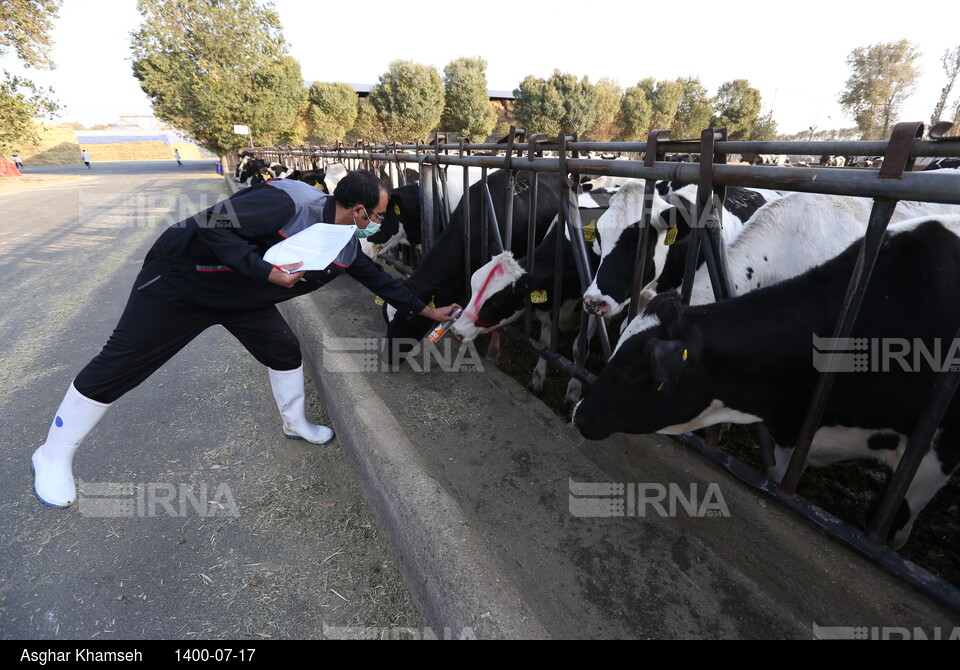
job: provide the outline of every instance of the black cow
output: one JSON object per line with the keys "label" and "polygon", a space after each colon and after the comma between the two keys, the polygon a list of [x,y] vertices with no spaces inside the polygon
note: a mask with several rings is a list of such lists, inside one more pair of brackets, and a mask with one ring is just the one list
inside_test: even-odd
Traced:
{"label": "black cow", "polygon": [[[858,257],[860,244],[855,244],[835,258],[799,276],[722,302],[683,308],[676,294],[658,295],[630,325],[610,361],[574,412],[574,425],[588,439],[602,439],[615,432],[679,434],[720,423],[767,423],[778,446],[778,463],[770,475],[782,478],[820,371],[828,366],[841,371],[806,463],[817,467],[848,458],[873,457],[895,469],[921,412],[927,408],[928,395],[939,370],[960,363],[960,346],[954,340],[960,321],[960,216],[921,217],[890,226],[852,335],[855,349],[865,344],[873,354],[848,353],[836,360],[820,354],[845,347],[845,343],[819,342],[832,334],[846,289]],[[906,541],[917,515],[956,470],[960,456],[960,393],[954,399],[896,517],[888,543],[896,549]]]}
{"label": "black cow", "polygon": [[[465,282],[463,204],[462,200],[452,215],[450,223],[436,241],[419,266],[405,282],[409,289],[426,302],[441,305],[463,302],[468,297]],[[392,364],[399,353],[401,358],[412,350],[414,342],[423,338],[435,323],[413,313],[398,313],[394,308],[384,305],[384,317],[387,324],[387,355]],[[543,172],[539,176],[535,236],[538,241],[542,239],[559,208],[560,175],[556,173]],[[511,248],[519,251],[526,248],[529,216],[530,171],[517,171],[513,215],[513,230]],[[490,259],[481,255],[481,208],[486,206],[479,182],[470,187],[470,269],[471,274]],[[506,171],[499,170],[489,175],[488,182],[498,222],[504,221],[506,206]],[[489,235],[491,252],[496,253],[494,235],[492,230]]]}
{"label": "black cow", "polygon": [[379,231],[375,234],[361,241],[362,248],[368,256],[373,257],[385,253],[399,244],[407,244],[414,247],[420,244],[422,235],[421,218],[421,190],[419,185],[411,184],[390,191],[386,214]]}

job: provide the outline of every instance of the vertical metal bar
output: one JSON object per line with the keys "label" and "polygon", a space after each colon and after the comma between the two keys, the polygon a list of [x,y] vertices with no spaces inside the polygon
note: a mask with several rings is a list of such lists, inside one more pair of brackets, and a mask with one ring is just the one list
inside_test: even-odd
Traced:
{"label": "vertical metal bar", "polygon": [[[580,295],[584,293],[592,280],[585,242],[582,231],[583,227],[577,207],[576,193],[579,189],[579,184],[572,192],[565,205],[567,209],[567,230],[580,282]],[[577,340],[577,361],[581,366],[585,364],[589,339],[589,322],[592,317],[584,310],[580,308],[580,325],[579,336]]]}
{"label": "vertical metal bar", "polygon": [[[954,396],[960,381],[960,370],[943,370],[938,375],[923,412],[912,433],[899,464],[889,482],[877,508],[868,525],[867,532],[867,539],[881,545],[885,543],[897,512],[931,444],[934,435]],[[953,341],[960,341],[960,330]]]}
{"label": "vertical metal bar", "polygon": [[[487,211],[485,204],[481,202],[480,211],[480,233],[481,255],[485,262],[489,257],[489,229]],[[481,194],[488,189],[487,168],[481,168]]]}
{"label": "vertical metal bar", "polygon": [[[856,264],[838,318],[833,337],[838,338],[849,337],[859,311],[888,224],[898,201],[876,199]],[[789,496],[795,495],[801,474],[815,434],[818,429],[836,379],[836,372],[822,372],[815,387],[813,399],[808,408],[790,463],[780,486],[781,492]],[[922,135],[923,123],[899,123],[894,129],[879,178],[898,178],[906,168],[912,164],[910,153],[914,139]]]}
{"label": "vertical metal bar", "polygon": [[448,227],[450,218],[450,210],[448,206],[448,189],[446,181],[446,167],[442,165],[439,160],[441,139],[442,137],[445,142],[446,134],[437,133],[434,138],[435,146],[435,162],[434,173],[435,195],[438,214],[438,225],[440,230],[444,230]]}
{"label": "vertical metal bar", "polygon": [[485,185],[482,190],[485,203],[485,208],[488,213],[488,220],[490,223],[490,228],[495,246],[495,253],[490,255],[497,255],[504,251],[503,241],[501,236],[500,229],[493,199],[489,188]]}
{"label": "vertical metal bar", "polygon": [[569,196],[569,187],[567,169],[566,136],[562,131],[559,138],[559,165],[560,187],[560,199],[557,217],[557,226],[556,231],[557,239],[554,263],[554,274],[553,301],[551,315],[551,338],[550,351],[556,353],[558,349],[559,333],[559,326],[563,264],[563,254],[564,250],[562,240],[566,225],[566,218],[564,206]]}
{"label": "vertical metal bar", "polygon": [[430,157],[422,154],[418,159],[418,168],[420,176],[421,216],[421,229],[422,251],[425,257],[432,248],[434,240],[434,199],[432,174],[423,174],[428,168],[425,161]]}
{"label": "vertical metal bar", "polygon": [[[469,178],[468,171],[464,169],[462,176],[463,193],[460,204],[462,216],[464,235],[464,259],[465,285],[469,291],[472,274],[471,271],[471,256],[470,203]],[[459,156],[463,158],[465,150],[465,138],[460,138]]]}
{"label": "vertical metal bar", "polygon": [[[534,253],[536,245],[536,229],[539,186],[539,172],[533,171],[531,175],[530,199],[526,255],[527,263],[527,270],[532,277],[535,271],[534,262]],[[526,337],[530,338],[532,327],[532,304],[528,299],[525,304],[524,317],[524,333]],[[536,146],[539,141],[548,137],[543,134],[534,134],[528,138],[528,160],[533,161],[537,153]]]}
{"label": "vertical metal bar", "polygon": [[725,187],[715,187],[713,183],[714,167],[715,162],[725,162],[725,155],[719,156],[714,152],[715,141],[725,139],[726,131],[716,131],[712,129],[706,129],[701,133],[700,162],[700,181],[698,185],[696,213],[696,225],[703,228],[704,240],[704,256],[716,300],[720,301],[732,297],[735,292],[727,270],[725,247],[722,232],[722,209],[725,196]]}
{"label": "vertical metal bar", "polygon": [[[631,302],[628,310],[627,323],[636,317],[639,312],[639,299],[644,285],[643,281],[646,265],[646,251],[651,233],[652,206],[656,195],[656,180],[645,179],[644,200],[641,213],[640,228],[638,232],[638,245],[634,261],[634,272],[631,296]],[[658,142],[669,140],[670,130],[654,130],[649,133],[644,160],[644,167],[653,167],[656,161],[663,161],[666,155],[658,149]]]}
{"label": "vertical metal bar", "polygon": [[505,199],[506,207],[505,219],[503,228],[504,250],[512,250],[513,218],[516,176],[516,171],[511,166],[517,129],[511,124],[508,136],[504,168],[507,174]]}

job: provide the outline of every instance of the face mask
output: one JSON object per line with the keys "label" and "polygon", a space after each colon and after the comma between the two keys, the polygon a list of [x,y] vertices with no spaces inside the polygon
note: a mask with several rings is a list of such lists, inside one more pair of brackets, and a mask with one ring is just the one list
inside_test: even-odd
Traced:
{"label": "face mask", "polygon": [[362,239],[375,235],[380,229],[380,224],[375,223],[372,221],[368,221],[367,225],[364,229],[357,228],[354,232],[355,237]]}

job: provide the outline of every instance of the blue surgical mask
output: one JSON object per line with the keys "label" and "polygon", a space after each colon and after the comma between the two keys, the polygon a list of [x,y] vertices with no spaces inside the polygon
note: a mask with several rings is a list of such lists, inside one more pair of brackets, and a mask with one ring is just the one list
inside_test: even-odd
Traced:
{"label": "blue surgical mask", "polygon": [[380,229],[380,224],[369,221],[364,229],[358,228],[354,231],[355,237],[362,239],[375,235]]}

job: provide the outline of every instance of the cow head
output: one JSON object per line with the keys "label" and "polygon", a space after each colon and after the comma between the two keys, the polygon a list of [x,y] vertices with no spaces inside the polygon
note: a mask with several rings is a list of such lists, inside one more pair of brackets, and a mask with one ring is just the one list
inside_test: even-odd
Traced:
{"label": "cow head", "polygon": [[[594,247],[601,259],[595,278],[584,294],[584,309],[589,313],[609,319],[621,312],[629,303],[640,235],[640,225],[645,194],[643,180],[636,180],[623,186],[610,200],[610,206],[597,222],[597,239]],[[654,229],[648,239],[643,285],[648,284],[656,278],[663,267],[668,247],[658,244],[658,240],[671,226],[672,221],[676,218],[676,208],[669,206],[658,192],[653,197],[651,220]]]}
{"label": "cow head", "polygon": [[238,176],[239,182],[247,185],[251,185],[265,181],[274,177],[269,170],[267,162],[261,159],[251,157],[247,155],[238,167]]}
{"label": "cow head", "polygon": [[360,242],[363,250],[369,257],[375,257],[388,251],[399,244],[420,244],[420,190],[418,186],[412,185],[390,191],[385,217],[378,232]]}
{"label": "cow head", "polygon": [[585,438],[599,440],[617,432],[638,434],[655,433],[677,434],[694,429],[703,413],[711,407],[712,396],[707,376],[699,363],[702,346],[695,332],[683,328],[683,309],[678,295],[672,293],[657,296],[633,322],[623,336],[615,352],[574,412],[573,424]]}
{"label": "cow head", "polygon": [[514,258],[510,251],[498,254],[471,276],[471,299],[462,314],[453,327],[453,334],[463,341],[471,341],[482,334],[490,332],[513,321],[523,313],[529,288],[529,280],[525,269]]}

